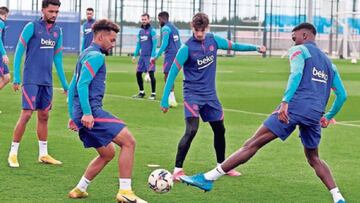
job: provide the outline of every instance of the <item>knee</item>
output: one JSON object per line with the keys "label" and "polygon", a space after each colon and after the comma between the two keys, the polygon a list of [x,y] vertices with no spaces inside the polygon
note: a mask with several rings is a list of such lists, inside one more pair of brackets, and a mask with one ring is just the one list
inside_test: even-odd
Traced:
{"label": "knee", "polygon": [[99,156],[106,162],[110,162],[115,156],[115,151],[112,151],[104,155]]}
{"label": "knee", "polygon": [[32,115],[32,112],[23,112],[20,118],[20,121],[24,123],[27,123],[30,119]]}
{"label": "knee", "polygon": [[313,167],[321,163],[321,160],[317,157],[307,157],[307,160],[310,166]]}
{"label": "knee", "polygon": [[129,132],[127,132],[126,137],[127,137],[123,144],[123,147],[133,148],[133,150],[136,146],[136,141],[133,135]]}
{"label": "knee", "polygon": [[38,113],[38,121],[43,122],[47,122],[49,118],[49,115],[46,113]]}
{"label": "knee", "polygon": [[196,128],[190,128],[186,133],[190,136],[192,137],[196,135],[198,129]]}
{"label": "knee", "polygon": [[5,75],[2,79],[2,81],[4,84],[4,86],[10,82],[10,76],[9,75]]}

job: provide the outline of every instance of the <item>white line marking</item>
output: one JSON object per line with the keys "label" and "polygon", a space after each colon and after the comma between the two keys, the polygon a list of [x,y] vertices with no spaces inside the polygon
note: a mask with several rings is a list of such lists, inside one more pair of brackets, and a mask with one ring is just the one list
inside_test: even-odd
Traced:
{"label": "white line marking", "polygon": [[[269,114],[254,112],[246,111],[235,109],[233,109],[223,108],[224,111],[229,112],[241,113],[244,114],[253,115],[266,117],[270,115],[270,112]],[[158,100],[137,99],[131,98],[133,97],[119,95],[109,94],[104,95],[108,97],[120,98],[129,100],[140,101],[151,102],[155,102],[160,103],[160,101]],[[338,125],[351,127],[355,127],[360,128],[360,125],[348,123],[351,122],[360,122],[360,121],[348,121],[340,122],[342,121],[337,121],[336,124]],[[63,90],[60,88],[53,88],[57,90]],[[183,104],[179,102],[179,106],[183,106]]]}

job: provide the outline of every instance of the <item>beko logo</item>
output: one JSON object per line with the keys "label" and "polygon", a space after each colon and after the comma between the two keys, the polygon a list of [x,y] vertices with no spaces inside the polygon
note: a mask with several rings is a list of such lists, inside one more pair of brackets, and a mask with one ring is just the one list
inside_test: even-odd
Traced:
{"label": "beko logo", "polygon": [[148,36],[144,35],[145,36],[140,36],[140,41],[144,41],[148,40]]}
{"label": "beko logo", "polygon": [[47,46],[54,47],[55,45],[55,41],[54,41],[50,39],[44,40],[46,39],[41,38],[41,45],[46,45]]}
{"label": "beko logo", "polygon": [[313,67],[312,73],[314,77],[311,79],[314,81],[325,83],[327,83],[328,77],[328,75],[324,72],[326,71],[321,70],[317,70],[316,67]]}
{"label": "beko logo", "polygon": [[202,67],[198,67],[198,69],[202,69],[205,68],[214,62],[214,57],[212,54],[211,56],[207,56],[202,59],[197,59],[197,64],[200,66]]}
{"label": "beko logo", "polygon": [[84,33],[87,34],[91,33],[92,32],[92,28],[86,28],[85,30],[84,28]]}

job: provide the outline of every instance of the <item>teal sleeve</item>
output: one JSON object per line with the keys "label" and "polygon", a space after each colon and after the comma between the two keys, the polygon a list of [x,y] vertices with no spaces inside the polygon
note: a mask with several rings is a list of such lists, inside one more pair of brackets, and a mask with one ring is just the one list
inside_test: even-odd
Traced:
{"label": "teal sleeve", "polygon": [[82,26],[82,32],[83,34],[81,42],[81,52],[85,49],[85,45],[84,47],[85,41],[85,22]]}
{"label": "teal sleeve", "polygon": [[217,44],[219,49],[227,50],[242,51],[257,51],[258,47],[258,46],[250,44],[240,43],[235,43],[231,41],[221,37],[217,35],[214,35],[214,38]]}
{"label": "teal sleeve", "polygon": [[140,47],[140,33],[138,33],[137,38],[136,48],[134,52],[134,57],[137,57],[139,55]]}
{"label": "teal sleeve", "polygon": [[34,24],[31,22],[24,27],[24,28],[21,34],[18,42],[16,48],[14,56],[14,78],[13,83],[18,84],[22,83],[21,82],[20,73],[21,72],[20,67],[21,59],[25,51],[27,44],[33,35],[34,31]]}
{"label": "teal sleeve", "polygon": [[289,103],[296,91],[301,81],[303,73],[305,62],[305,60],[311,56],[309,52],[306,47],[305,47],[301,45],[299,46],[295,46],[290,49],[289,52],[290,70],[290,74],[288,80],[287,87],[284,94],[282,101],[285,102]]}
{"label": "teal sleeve", "polygon": [[332,87],[336,96],[336,97],[330,109],[324,116],[329,120],[330,120],[339,112],[347,98],[347,93],[344,86],[340,76],[337,69],[335,65],[332,66],[335,73],[334,78],[332,83]]}
{"label": "teal sleeve", "polygon": [[99,53],[95,53],[93,54],[89,54],[89,57],[84,58],[82,61],[82,65],[80,74],[79,79],[77,85],[77,89],[79,96],[80,104],[82,111],[84,115],[90,115],[92,114],[90,105],[89,100],[89,86],[93,78],[96,74],[97,72],[104,63],[104,56]]}
{"label": "teal sleeve", "polygon": [[75,71],[72,79],[73,80],[71,80],[68,92],[68,111],[70,119],[73,119],[72,111],[73,107],[73,100],[75,92],[76,82],[76,73]]}
{"label": "teal sleeve", "polygon": [[171,29],[167,26],[166,25],[164,26],[163,27],[161,31],[162,33],[162,40],[161,45],[156,55],[156,58],[159,58],[162,54],[168,45],[169,41],[169,35],[171,31]]}
{"label": "teal sleeve", "polygon": [[188,57],[188,46],[184,44],[183,44],[177,53],[177,54],[172,65],[165,85],[161,102],[161,107],[168,108],[169,108],[168,98],[176,78],[184,63],[187,61]]}
{"label": "teal sleeve", "polygon": [[56,68],[57,74],[64,90],[66,91],[68,90],[68,86],[65,75],[63,67],[63,46],[63,36],[61,28],[58,40],[54,48],[55,49],[54,54],[54,63]]}
{"label": "teal sleeve", "polygon": [[156,32],[153,28],[151,31],[152,41],[153,46],[152,47],[151,57],[155,57],[156,53],[157,41]]}
{"label": "teal sleeve", "polygon": [[[5,26],[4,22],[0,21],[0,51],[1,55],[4,55],[2,56],[6,55],[6,51],[4,47],[4,42],[2,40],[3,31],[5,30]],[[2,60],[1,58],[0,60]]]}

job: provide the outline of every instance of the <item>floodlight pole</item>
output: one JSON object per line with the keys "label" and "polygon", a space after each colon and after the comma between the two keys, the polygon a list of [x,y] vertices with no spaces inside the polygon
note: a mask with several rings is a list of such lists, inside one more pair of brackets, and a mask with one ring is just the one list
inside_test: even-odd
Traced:
{"label": "floodlight pole", "polygon": [[[267,23],[266,19],[267,5],[267,0],[265,0],[264,9],[264,21],[263,36],[263,46],[267,47],[267,27],[266,29]],[[266,57],[266,53],[267,52],[263,53],[263,57],[265,58]]]}
{"label": "floodlight pole", "polygon": [[307,22],[312,23],[313,23],[313,0],[308,0],[308,8],[307,12],[308,10]]}
{"label": "floodlight pole", "polygon": [[125,0],[120,0],[120,9],[121,7],[120,14],[120,57],[122,53],[122,47],[123,31],[123,11],[124,3],[123,1]]}
{"label": "floodlight pole", "polygon": [[198,12],[202,12],[203,10],[203,1],[201,0],[199,0],[199,7]]}
{"label": "floodlight pole", "polygon": [[329,42],[330,42],[329,45],[329,54],[332,55],[333,49],[333,24],[334,20],[333,11],[334,7],[333,9],[333,0],[331,0],[331,14],[330,23],[330,27]]}
{"label": "floodlight pole", "polygon": [[271,56],[272,46],[272,23],[273,25],[272,18],[273,18],[272,15],[273,4],[273,0],[270,0],[270,38],[269,36],[270,40],[269,45],[269,50],[268,48],[269,52],[269,56]]}
{"label": "floodlight pole", "polygon": [[[238,23],[237,18],[238,20],[237,16],[237,12],[236,8],[237,4],[237,0],[234,0],[234,19],[233,30],[234,32],[233,37],[233,41],[235,42],[237,41],[236,38],[237,37],[236,32],[236,24]],[[233,55],[235,55],[235,51],[233,51]]]}
{"label": "floodlight pole", "polygon": [[[231,29],[230,31],[231,27],[231,0],[229,0],[229,2],[228,7],[229,5],[228,14],[228,29],[227,36],[228,40],[231,40]],[[227,51],[227,55],[230,55],[230,47]]]}

